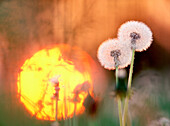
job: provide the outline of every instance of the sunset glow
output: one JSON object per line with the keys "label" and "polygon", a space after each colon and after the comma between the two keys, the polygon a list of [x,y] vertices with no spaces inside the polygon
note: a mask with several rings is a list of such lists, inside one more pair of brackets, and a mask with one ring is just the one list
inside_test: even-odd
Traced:
{"label": "sunset glow", "polygon": [[[49,80],[57,75],[62,75],[59,79],[59,85],[60,89],[59,93],[58,110],[57,118],[60,119],[67,117],[72,117],[74,110],[74,104],[71,100],[74,96],[73,92],[78,86],[81,87],[81,83],[82,84],[87,81],[90,85],[89,91],[91,92],[92,90],[92,81],[91,76],[89,71],[81,71],[77,70],[75,64],[70,60],[64,59],[61,50],[65,48],[65,46],[60,46],[54,48],[41,50],[33,55],[32,57],[27,59],[21,68],[21,72],[18,75],[18,93],[20,97],[20,101],[21,101],[32,116],[36,116],[36,118],[46,120],[55,120],[56,107],[56,103],[55,99],[51,99],[55,92],[54,87],[54,86]],[[77,107],[76,114],[78,114],[83,113],[84,109],[83,102],[87,95],[87,91],[80,91],[79,96],[80,100],[81,99],[79,103],[77,103]]]}

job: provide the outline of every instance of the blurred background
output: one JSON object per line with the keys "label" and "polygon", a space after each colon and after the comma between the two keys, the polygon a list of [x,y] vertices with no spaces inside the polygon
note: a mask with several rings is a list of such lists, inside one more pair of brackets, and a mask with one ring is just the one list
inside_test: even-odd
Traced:
{"label": "blurred background", "polygon": [[[109,38],[113,38],[117,37],[117,31],[121,24],[127,21],[132,20],[141,21],[148,25],[152,31],[154,40],[151,46],[146,52],[136,53],[135,59],[133,79],[133,87],[135,88],[135,92],[130,103],[130,108],[132,121],[135,126],[140,126],[159,125],[161,119],[167,120],[170,119],[170,38],[170,0],[87,0],[8,0],[0,0],[0,126],[46,126],[52,123],[49,121],[37,120],[36,118],[31,116],[17,98],[17,76],[20,69],[26,59],[31,57],[35,53],[44,48],[53,46],[60,43],[68,44],[71,46],[77,46],[88,53],[93,59],[97,67],[96,72],[101,72],[103,77],[104,75],[108,83],[99,84],[101,92],[102,100],[98,103],[97,112],[93,117],[87,114],[79,116],[79,121],[80,125],[88,125],[87,122],[91,122],[95,126],[118,125],[117,108],[116,101],[111,97],[107,96],[108,94],[103,93],[102,85],[107,86],[106,91],[114,85],[114,71],[105,70],[98,62],[96,54],[98,47],[101,43]],[[128,73],[129,67],[126,69]],[[71,50],[69,55],[72,55]]]}

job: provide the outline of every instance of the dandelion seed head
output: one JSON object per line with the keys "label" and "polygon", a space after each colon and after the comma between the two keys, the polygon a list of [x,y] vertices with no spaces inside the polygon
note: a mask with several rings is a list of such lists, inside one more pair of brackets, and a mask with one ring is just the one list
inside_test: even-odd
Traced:
{"label": "dandelion seed head", "polygon": [[118,32],[118,37],[119,41],[125,43],[125,42],[133,49],[135,49],[135,51],[143,51],[147,49],[151,44],[153,39],[152,38],[152,33],[149,27],[143,23],[142,22],[134,21],[129,21],[123,24],[122,25],[119,29]]}
{"label": "dandelion seed head", "polygon": [[131,60],[132,54],[132,52],[130,48],[126,48],[126,46],[122,43],[119,42],[118,39],[110,39],[104,42],[99,46],[97,56],[99,60],[99,61],[103,67],[110,70],[114,70],[118,65],[118,68],[123,68],[129,65]]}

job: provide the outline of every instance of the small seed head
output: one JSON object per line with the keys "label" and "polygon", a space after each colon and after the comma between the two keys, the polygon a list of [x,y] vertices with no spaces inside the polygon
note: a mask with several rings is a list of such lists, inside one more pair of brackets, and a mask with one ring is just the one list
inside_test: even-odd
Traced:
{"label": "small seed head", "polygon": [[129,65],[131,60],[132,54],[132,53],[131,49],[126,47],[126,45],[125,45],[117,40],[118,39],[110,39],[106,41],[101,44],[98,49],[98,56],[97,54],[99,61],[103,67],[110,70],[114,70],[117,66],[120,70],[120,68],[123,68]]}

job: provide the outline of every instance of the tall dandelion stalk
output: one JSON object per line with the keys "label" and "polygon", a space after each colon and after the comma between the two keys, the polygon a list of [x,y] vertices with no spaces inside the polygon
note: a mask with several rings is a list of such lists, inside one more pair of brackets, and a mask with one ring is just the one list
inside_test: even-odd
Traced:
{"label": "tall dandelion stalk", "polygon": [[[119,41],[123,42],[121,43],[126,43],[128,47],[132,49],[132,57],[130,67],[128,82],[128,92],[132,93],[131,92],[132,76],[133,72],[133,68],[135,55],[135,51],[139,51],[140,52],[145,50],[151,45],[152,41],[152,33],[148,26],[147,27],[144,23],[135,21],[130,21],[125,23],[119,28],[118,37]],[[128,111],[128,105],[130,96],[128,95],[127,94],[125,101],[123,115],[123,126],[126,126],[127,115]]]}
{"label": "tall dandelion stalk", "polygon": [[[130,64],[131,56],[131,52],[129,48],[129,50],[125,49],[125,46],[116,39],[109,39],[101,44],[98,50],[98,58],[103,67],[110,70],[114,70],[115,68],[116,78],[116,86],[114,87],[118,87],[119,86],[118,77],[118,69],[120,68],[124,68],[124,67],[129,65]],[[122,126],[122,105],[121,96],[119,95],[116,96],[118,107],[119,120],[120,126]],[[124,57],[128,57],[129,58],[124,58]]]}
{"label": "tall dandelion stalk", "polygon": [[[116,87],[120,87],[118,80],[118,69],[126,67],[130,65],[129,75],[128,79],[128,83],[127,87],[128,89],[126,93],[124,106],[123,107],[123,118],[122,115],[122,103],[121,99],[125,96],[121,96],[119,93],[119,89],[116,88],[116,92],[118,89],[118,93],[116,95],[118,107],[119,115],[120,126],[126,126],[126,122],[128,114],[128,106],[131,93],[131,89],[132,79],[134,60],[135,56],[135,51],[139,51],[140,52],[145,50],[151,45],[152,41],[152,33],[148,26],[141,22],[135,21],[128,21],[121,26],[118,31],[118,39],[110,39],[106,41],[105,41],[99,46],[97,55],[100,63],[105,69],[114,70],[115,68],[116,76]],[[120,92],[123,92],[121,88]],[[130,121],[128,124],[132,125],[131,124]]]}

